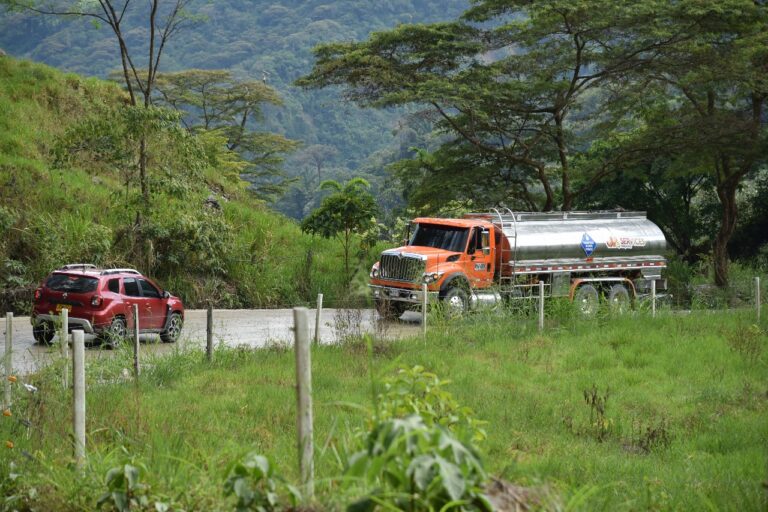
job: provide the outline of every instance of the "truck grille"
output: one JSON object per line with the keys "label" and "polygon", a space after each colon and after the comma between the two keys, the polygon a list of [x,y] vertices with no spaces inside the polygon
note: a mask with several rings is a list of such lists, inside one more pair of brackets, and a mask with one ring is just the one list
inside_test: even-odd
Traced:
{"label": "truck grille", "polygon": [[380,270],[382,279],[406,281],[417,281],[421,278],[425,270],[425,263],[422,259],[414,257],[401,255],[383,254],[381,258]]}

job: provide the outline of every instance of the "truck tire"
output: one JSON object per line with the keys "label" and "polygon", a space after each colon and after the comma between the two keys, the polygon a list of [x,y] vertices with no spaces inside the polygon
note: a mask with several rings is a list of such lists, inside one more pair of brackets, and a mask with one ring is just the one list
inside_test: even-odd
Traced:
{"label": "truck tire", "polygon": [[375,302],[375,307],[377,312],[383,319],[390,320],[399,319],[402,314],[408,309],[408,304],[400,301],[392,301],[384,299],[377,299]]}
{"label": "truck tire", "polygon": [[468,311],[468,293],[461,287],[454,286],[449,289],[442,298],[444,305],[446,316],[451,317],[456,317],[461,316]]}
{"label": "truck tire", "polygon": [[631,309],[631,297],[629,292],[625,285],[621,284],[615,284],[610,289],[608,297],[608,302],[612,311],[618,314],[623,314],[627,312]]}
{"label": "truck tire", "polygon": [[585,317],[592,317],[596,315],[599,307],[599,294],[597,289],[592,285],[586,284],[579,286],[575,293],[573,301],[578,313]]}
{"label": "truck tire", "polygon": [[33,330],[33,336],[36,342],[42,345],[50,345],[55,333],[55,328],[52,322],[43,321],[34,325]]}

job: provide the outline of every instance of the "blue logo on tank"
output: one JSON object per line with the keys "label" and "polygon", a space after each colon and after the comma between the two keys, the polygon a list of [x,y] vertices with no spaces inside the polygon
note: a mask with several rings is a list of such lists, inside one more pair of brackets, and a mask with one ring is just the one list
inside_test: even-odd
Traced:
{"label": "blue logo on tank", "polygon": [[596,242],[586,233],[584,233],[581,240],[581,246],[585,253],[587,257],[590,257],[593,253],[596,247]]}

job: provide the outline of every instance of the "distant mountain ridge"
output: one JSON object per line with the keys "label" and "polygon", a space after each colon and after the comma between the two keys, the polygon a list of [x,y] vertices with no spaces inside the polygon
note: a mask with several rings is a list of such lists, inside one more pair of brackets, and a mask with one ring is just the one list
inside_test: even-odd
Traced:
{"label": "distant mountain ridge", "polygon": [[[294,80],[311,69],[313,61],[311,50],[319,42],[364,39],[372,31],[388,29],[399,23],[424,23],[453,19],[466,9],[469,0],[394,0],[385,2],[372,0],[281,0],[230,0],[207,2],[201,0],[192,4],[190,11],[207,19],[187,27],[169,45],[161,71],[175,71],[191,68],[232,70],[235,74],[252,79],[263,79],[281,92],[285,102],[284,108],[268,110],[263,128],[302,141],[307,145],[320,144],[334,147],[338,151],[331,164],[353,172],[363,165],[368,156],[392,143],[396,115],[385,111],[363,110],[342,102],[333,91],[303,91],[291,85]],[[54,17],[3,11],[0,15],[0,47],[15,57],[32,59],[72,72],[103,77],[118,67],[116,44],[108,27],[95,28],[87,19]],[[138,43],[146,29],[138,19],[127,17],[129,45]]]}

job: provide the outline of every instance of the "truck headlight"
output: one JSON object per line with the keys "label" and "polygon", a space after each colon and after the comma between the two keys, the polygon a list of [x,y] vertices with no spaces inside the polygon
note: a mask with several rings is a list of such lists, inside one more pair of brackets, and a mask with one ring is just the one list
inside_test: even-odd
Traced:
{"label": "truck headlight", "polygon": [[425,273],[422,278],[422,282],[426,284],[430,284],[430,283],[438,281],[442,273],[436,273]]}
{"label": "truck headlight", "polygon": [[380,274],[378,264],[374,264],[370,272],[370,277],[376,279],[374,278],[378,278]]}

